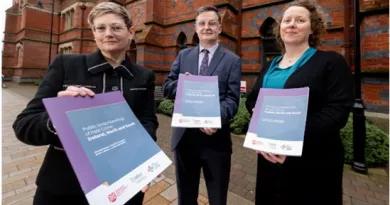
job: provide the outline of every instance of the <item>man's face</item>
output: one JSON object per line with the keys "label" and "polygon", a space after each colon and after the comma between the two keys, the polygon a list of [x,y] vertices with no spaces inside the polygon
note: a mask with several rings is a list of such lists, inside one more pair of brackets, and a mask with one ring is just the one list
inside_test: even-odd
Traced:
{"label": "man's face", "polygon": [[207,11],[199,14],[196,19],[196,32],[198,35],[200,43],[213,43],[217,41],[218,37],[218,36],[221,32],[221,26],[219,22],[218,15],[213,11]]}

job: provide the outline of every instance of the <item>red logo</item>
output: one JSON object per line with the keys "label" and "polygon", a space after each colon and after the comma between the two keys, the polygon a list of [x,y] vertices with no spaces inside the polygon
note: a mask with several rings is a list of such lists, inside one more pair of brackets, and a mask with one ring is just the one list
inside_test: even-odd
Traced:
{"label": "red logo", "polygon": [[188,121],[190,120],[186,119],[181,118],[180,120],[179,118],[179,123],[183,123],[190,122]]}
{"label": "red logo", "polygon": [[126,186],[122,186],[120,187],[116,190],[110,194],[108,196],[109,201],[111,202],[115,202],[118,198],[119,197],[124,193],[127,187],[127,184]]}
{"label": "red logo", "polygon": [[111,202],[115,202],[117,200],[117,196],[115,192],[114,192],[108,195],[109,202],[110,201]]}
{"label": "red logo", "polygon": [[258,140],[252,140],[252,144],[254,145],[259,144],[259,145],[263,145],[262,141]]}

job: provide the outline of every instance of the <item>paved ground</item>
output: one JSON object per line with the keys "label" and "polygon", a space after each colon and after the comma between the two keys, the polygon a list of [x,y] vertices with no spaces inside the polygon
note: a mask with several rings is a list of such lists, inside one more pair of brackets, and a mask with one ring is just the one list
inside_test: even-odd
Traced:
{"label": "paved ground", "polygon": [[[30,86],[18,86],[14,84],[8,84],[8,88],[2,90],[2,99],[3,103],[2,122],[2,173],[3,178],[2,189],[2,204],[9,205],[18,204],[23,205],[32,204],[32,199],[36,187],[34,182],[45,153],[47,147],[35,147],[22,144],[15,137],[11,126],[16,116],[25,105],[35,92],[36,87]],[[368,175],[362,175],[351,171],[349,166],[345,166],[344,181],[344,205],[382,205],[389,204],[389,180],[388,173],[383,169],[370,169]],[[236,205],[240,205],[253,204],[255,184],[256,162],[256,153],[242,147],[243,142],[243,138],[239,136],[233,136],[233,150],[231,176],[229,187],[229,204]],[[156,179],[147,194],[144,201],[148,205],[169,205],[177,204],[177,195],[174,168],[172,164],[163,174],[160,178]],[[160,126],[158,130],[158,144],[172,160],[172,154],[169,150],[171,133],[170,124],[170,118],[162,115],[158,115]],[[204,180],[201,180],[198,201],[200,205],[208,203]]]}

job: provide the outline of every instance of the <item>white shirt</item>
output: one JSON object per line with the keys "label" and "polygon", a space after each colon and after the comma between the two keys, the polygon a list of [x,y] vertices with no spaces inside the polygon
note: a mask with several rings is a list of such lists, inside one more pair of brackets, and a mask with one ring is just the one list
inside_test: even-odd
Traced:
{"label": "white shirt", "polygon": [[[219,45],[218,42],[217,44],[205,50],[208,50],[209,51],[208,58],[208,65],[209,65],[213,56]],[[205,48],[200,45],[202,44],[199,44],[199,53],[198,70],[198,75],[200,71],[200,67],[203,59],[205,55],[205,53],[201,51]]]}

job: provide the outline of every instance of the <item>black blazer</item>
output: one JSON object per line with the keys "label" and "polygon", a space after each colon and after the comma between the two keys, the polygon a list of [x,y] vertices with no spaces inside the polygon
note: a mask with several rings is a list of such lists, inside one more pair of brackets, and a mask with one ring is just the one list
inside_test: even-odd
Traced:
{"label": "black blazer", "polygon": [[158,126],[157,118],[155,112],[154,92],[155,86],[155,78],[154,73],[150,70],[131,63],[128,57],[114,70],[110,64],[106,61],[100,51],[95,52],[87,55],[58,55],[51,64],[44,78],[41,83],[35,96],[28,104],[26,108],[18,115],[13,125],[16,136],[19,140],[27,144],[37,146],[50,145],[37,178],[37,185],[41,188],[50,192],[59,194],[70,193],[74,193],[83,194],[77,179],[59,139],[57,136],[42,102],[42,99],[57,96],[58,92],[64,90],[69,86],[83,86],[88,88],[98,94],[99,93],[121,90],[127,102],[138,119],[151,136],[156,140],[156,130]]}
{"label": "black blazer", "polygon": [[[298,88],[307,86],[310,88],[308,109],[303,149],[302,158],[316,158],[327,155],[330,149],[336,155],[343,154],[343,148],[340,137],[340,129],[344,127],[347,121],[354,99],[354,90],[352,74],[343,56],[333,51],[324,51],[318,50],[304,65],[296,70],[286,81],[284,88]],[[251,114],[256,102],[259,91],[262,86],[264,76],[268,68],[261,70],[260,74],[246,102],[246,107]],[[286,162],[292,158],[288,157]]]}

